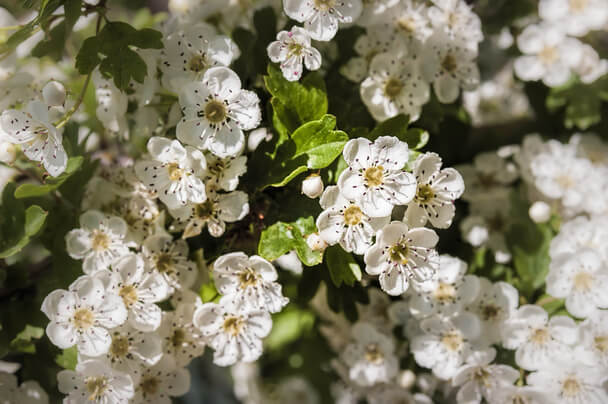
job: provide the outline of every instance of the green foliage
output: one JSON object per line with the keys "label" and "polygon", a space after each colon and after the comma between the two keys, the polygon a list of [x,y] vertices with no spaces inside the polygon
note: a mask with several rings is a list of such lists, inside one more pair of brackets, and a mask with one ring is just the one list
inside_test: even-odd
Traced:
{"label": "green foliage", "polygon": [[2,196],[2,205],[0,205],[0,258],[5,258],[13,255],[21,251],[40,230],[44,224],[48,213],[39,206],[33,205],[26,208],[23,202],[15,198],[15,184],[11,182],[5,186]]}
{"label": "green foliage", "polygon": [[212,302],[218,300],[220,296],[215,286],[214,282],[211,280],[202,284],[199,290],[199,295],[203,303]]}
{"label": "green foliage", "polygon": [[373,141],[382,136],[394,136],[407,143],[410,149],[414,150],[418,150],[424,147],[429,142],[429,134],[426,130],[418,128],[408,128],[409,122],[409,116],[401,114],[391,118],[387,119],[376,126],[366,137]]}
{"label": "green foliage", "polygon": [[47,55],[58,61],[63,56],[63,52],[65,48],[65,42],[71,33],[76,22],[81,14],[81,0],[65,0],[63,3],[65,17],[60,23],[54,26],[51,30],[47,32],[46,38],[42,41],[38,43],[32,51],[32,56],[41,57]]}
{"label": "green foliage", "polygon": [[331,280],[336,287],[340,287],[343,283],[352,287],[356,282],[361,280],[362,273],[359,264],[356,262],[351,253],[344,251],[341,246],[335,245],[326,249],[325,254],[325,262],[328,268]]}
{"label": "green foliage", "polygon": [[39,339],[44,335],[44,331],[42,328],[33,326],[28,324],[10,343],[10,348],[14,351],[31,354],[36,353],[36,347],[33,340]]}
{"label": "green foliage", "polygon": [[146,64],[139,54],[132,49],[132,47],[143,49],[161,49],[163,46],[161,33],[155,30],[147,28],[138,30],[123,22],[108,22],[96,36],[90,37],[85,40],[76,58],[76,67],[81,74],[89,74],[99,65],[100,73],[113,78],[115,86],[123,91],[129,88],[131,79],[143,84],[147,71]]}
{"label": "green foliage", "polygon": [[305,237],[310,234],[315,232],[316,228],[313,217],[301,218],[294,222],[288,223],[278,221],[261,232],[260,239],[258,246],[258,254],[264,258],[271,261],[276,259],[290,251],[295,250],[302,263],[307,266],[313,266],[319,264],[322,260],[322,254],[316,251],[312,251],[307,245]]}
{"label": "green foliage", "polygon": [[64,369],[75,370],[77,362],[77,350],[76,346],[74,346],[63,350],[60,354],[55,357],[55,361],[57,365],[58,365]]}
{"label": "green foliage", "polygon": [[601,111],[602,101],[608,101],[608,75],[606,75],[590,84],[585,84],[575,79],[560,87],[552,88],[549,93],[546,99],[546,105],[548,110],[554,113],[564,108],[564,125],[569,129],[577,128],[581,130],[585,130],[601,121]]}
{"label": "green foliage", "polygon": [[84,159],[82,156],[69,158],[65,172],[56,177],[49,177],[46,181],[46,183],[41,185],[28,183],[20,185],[15,192],[15,197],[19,199],[26,198],[43,196],[58,189],[68,178],[80,168],[83,163]]}
{"label": "green foliage", "polygon": [[273,316],[273,326],[270,334],[264,341],[265,348],[271,351],[277,350],[297,340],[304,334],[310,331],[314,324],[314,315],[310,311],[304,310],[294,307],[289,307],[278,313]]}

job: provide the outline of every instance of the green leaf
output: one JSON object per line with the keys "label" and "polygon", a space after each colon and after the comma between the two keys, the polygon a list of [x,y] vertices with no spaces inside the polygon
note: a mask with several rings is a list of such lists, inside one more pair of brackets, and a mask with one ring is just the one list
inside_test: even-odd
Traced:
{"label": "green leaf", "polygon": [[308,247],[305,237],[310,234],[316,231],[313,217],[299,219],[292,223],[278,222],[270,226],[262,231],[258,247],[258,254],[264,258],[271,261],[276,259],[290,251],[295,250],[302,263],[307,266],[313,266],[319,264],[322,260],[322,254],[317,251],[313,251]]}
{"label": "green leaf", "polygon": [[356,281],[360,281],[362,276],[361,269],[351,254],[343,250],[339,245],[335,245],[326,249],[325,254],[325,262],[328,268],[331,279],[333,283],[336,287],[340,287],[343,283],[349,286],[353,286]]}
{"label": "green leaf", "polygon": [[78,354],[76,346],[74,346],[63,350],[62,353],[56,356],[55,361],[59,366],[65,369],[71,370],[75,370]]}
{"label": "green leaf", "polygon": [[295,158],[305,154],[308,156],[307,167],[310,169],[317,169],[324,168],[331,164],[340,154],[344,146],[348,140],[348,136],[345,132],[333,130],[336,124],[336,118],[331,115],[325,115],[320,120],[309,122],[299,127],[292,135],[292,139],[296,145]]}
{"label": "green leaf", "polygon": [[20,185],[15,192],[15,197],[19,199],[24,198],[43,196],[58,189],[69,177],[81,167],[84,159],[82,156],[78,156],[69,158],[65,172],[57,177],[49,177],[43,185],[29,183]]}
{"label": "green leaf", "polygon": [[35,340],[40,339],[44,334],[44,330],[39,327],[35,327],[27,324],[25,328],[12,340],[10,344],[10,348],[15,351],[25,353],[35,353],[36,351]]}
{"label": "green leaf", "polygon": [[425,146],[428,142],[430,138],[429,134],[426,130],[418,128],[409,128],[405,134],[402,140],[408,143],[410,150],[419,150]]}
{"label": "green leaf", "polygon": [[264,341],[265,347],[270,351],[277,350],[297,340],[305,333],[311,330],[314,324],[315,317],[312,312],[294,308],[284,310],[280,313],[273,315],[273,326],[271,332]]}
{"label": "green leaf", "polygon": [[203,303],[211,302],[215,300],[219,297],[219,293],[217,290],[213,281],[202,284],[199,290],[199,295]]}
{"label": "green leaf", "polygon": [[44,224],[48,213],[38,206],[36,205],[32,205],[26,209],[25,214],[25,233],[28,237],[32,237],[36,235],[40,230]]}
{"label": "green leaf", "polygon": [[[81,74],[89,74],[96,66],[100,64],[100,71],[104,74],[112,77],[115,84],[119,89],[125,91],[132,80],[142,83],[148,70],[144,61],[131,47],[143,49],[161,49],[163,46],[161,33],[155,30],[147,28],[137,30],[126,22],[108,22],[95,37],[86,38],[76,58],[76,67]],[[99,55],[104,55],[103,60]]]}
{"label": "green leaf", "polygon": [[368,138],[373,141],[382,136],[394,136],[402,139],[407,132],[409,123],[409,116],[402,114],[392,117],[380,123],[369,133]]}
{"label": "green leaf", "polygon": [[66,42],[73,29],[73,27],[81,14],[81,0],[65,0],[64,5],[64,19],[58,24],[53,27],[48,33],[48,37],[38,43],[32,51],[32,56],[41,57],[47,55],[57,60],[58,60],[62,57]]}
{"label": "green leaf", "polygon": [[552,296],[547,294],[543,294],[536,302],[535,304],[543,307],[547,312],[550,316],[559,311],[565,308],[565,300],[563,299],[556,298]]}

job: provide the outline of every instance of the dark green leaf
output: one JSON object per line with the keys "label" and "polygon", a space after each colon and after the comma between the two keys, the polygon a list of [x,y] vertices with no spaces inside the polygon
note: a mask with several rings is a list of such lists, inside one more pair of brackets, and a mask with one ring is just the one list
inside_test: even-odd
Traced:
{"label": "dark green leaf", "polygon": [[362,273],[360,268],[351,254],[343,250],[339,245],[334,245],[326,249],[325,254],[325,261],[328,268],[331,279],[334,285],[339,288],[342,283],[352,287],[356,282],[361,280]]}
{"label": "dark green leaf", "polygon": [[84,160],[82,156],[69,158],[65,172],[57,177],[49,177],[45,184],[41,185],[28,183],[19,186],[15,192],[15,198],[22,199],[20,198],[36,197],[43,196],[58,189],[70,176],[80,168]]}

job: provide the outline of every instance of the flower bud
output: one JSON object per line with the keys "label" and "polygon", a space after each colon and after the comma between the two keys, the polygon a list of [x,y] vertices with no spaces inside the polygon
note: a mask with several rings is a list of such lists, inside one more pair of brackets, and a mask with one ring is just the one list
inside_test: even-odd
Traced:
{"label": "flower bud", "polygon": [[397,379],[400,386],[405,389],[409,389],[413,387],[415,383],[416,379],[416,375],[411,370],[407,369],[401,372],[400,372]]}
{"label": "flower bud", "polygon": [[310,249],[314,251],[324,251],[328,246],[326,242],[320,237],[318,233],[310,233],[306,238],[306,242]]}
{"label": "flower bud", "polygon": [[540,201],[536,201],[530,206],[529,211],[529,215],[532,220],[536,223],[545,223],[550,219],[551,215],[551,208],[546,202]]}
{"label": "flower bud", "polygon": [[14,162],[16,158],[16,149],[14,145],[10,142],[0,139],[0,162],[10,164]]}
{"label": "flower bud", "polygon": [[324,185],[321,177],[317,174],[310,174],[302,183],[302,187],[300,191],[308,197],[313,199],[318,197],[322,194],[324,189]]}
{"label": "flower bud", "polygon": [[249,133],[247,141],[247,147],[249,151],[255,151],[262,141],[270,141],[272,138],[272,134],[267,128],[263,127],[254,130]]}
{"label": "flower bud", "polygon": [[52,106],[63,106],[66,98],[66,90],[62,83],[55,81],[51,80],[43,87],[42,91],[42,95],[44,100],[47,105]]}

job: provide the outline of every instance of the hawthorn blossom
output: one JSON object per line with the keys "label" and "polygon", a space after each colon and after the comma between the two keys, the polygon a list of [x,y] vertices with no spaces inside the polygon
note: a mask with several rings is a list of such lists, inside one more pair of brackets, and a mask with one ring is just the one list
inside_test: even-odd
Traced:
{"label": "hawthorn blossom", "polygon": [[138,177],[146,187],[150,188],[170,210],[185,205],[189,202],[201,203],[206,200],[205,186],[201,180],[206,169],[206,161],[202,152],[189,146],[183,147],[179,141],[160,137],[152,137],[146,145],[152,159],[138,161],[135,165],[135,171]]}
{"label": "hawthorn blossom", "polygon": [[308,32],[302,28],[297,26],[293,26],[290,31],[280,31],[277,35],[277,41],[271,42],[267,48],[268,55],[271,61],[275,63],[280,63],[280,67],[284,77],[289,81],[295,81],[299,80],[302,74],[302,65],[304,64],[308,70],[312,71],[320,69],[321,63],[321,55],[318,50],[311,46],[311,41]]}
{"label": "hawthorn blossom", "polygon": [[75,370],[62,370],[57,375],[59,391],[67,395],[63,402],[73,404],[102,403],[127,404],[134,394],[133,382],[130,376],[125,373],[110,368],[104,361],[98,360],[86,360],[78,363]]}
{"label": "hawthorn blossom", "polygon": [[213,189],[217,191],[221,190],[229,192],[235,190],[239,183],[239,177],[246,173],[247,169],[247,157],[242,155],[240,156],[224,158],[219,158],[209,153],[206,154],[207,166],[207,171],[204,178],[207,189]]}
{"label": "hawthorn blossom", "polygon": [[366,251],[364,258],[366,272],[371,275],[379,275],[379,280],[382,290],[391,295],[399,295],[405,292],[409,286],[410,279],[416,282],[423,282],[432,278],[438,267],[438,256],[434,248],[438,240],[437,234],[432,230],[424,228],[409,228],[405,223],[394,221],[378,231],[375,244]]}
{"label": "hawthorn blossom", "polygon": [[157,234],[146,239],[142,246],[142,253],[148,269],[161,275],[165,281],[172,289],[177,290],[190,287],[195,281],[197,274],[196,264],[188,259],[188,244],[183,240],[174,240],[171,236],[163,234]]}
{"label": "hawthorn blossom", "polygon": [[128,248],[125,243],[125,239],[127,232],[127,225],[121,217],[105,215],[101,212],[96,210],[88,210],[80,216],[80,228],[72,230],[66,235],[66,246],[68,254],[75,259],[84,259],[83,264],[83,271],[87,274],[93,274],[99,271],[109,268],[115,261],[128,253]]}
{"label": "hawthorn blossom", "polygon": [[50,321],[46,328],[46,334],[52,343],[63,349],[76,345],[80,354],[90,356],[96,356],[106,353],[110,347],[112,340],[108,330],[123,324],[127,318],[127,311],[121,298],[105,290],[101,281],[85,274],[72,283],[69,290],[58,289],[53,291],[44,299],[41,309]]}
{"label": "hawthorn blossom", "polygon": [[324,210],[317,218],[316,225],[319,231],[319,235],[327,244],[332,245],[338,243],[348,252],[353,252],[357,254],[364,254],[372,244],[373,235],[385,225],[389,223],[391,217],[370,217],[363,212],[361,207],[353,201],[347,200],[340,192],[338,186],[330,186],[324,192],[320,199],[320,205]]}
{"label": "hawthorn blossom", "polygon": [[135,403],[158,404],[172,404],[171,397],[177,397],[186,394],[190,388],[190,384],[191,378],[188,369],[181,367],[177,367],[170,357],[163,357],[158,363],[153,366],[144,368],[134,387],[134,396],[133,400]]}
{"label": "hawthorn blossom", "polygon": [[272,326],[272,321],[268,312],[259,309],[254,310],[238,304],[229,296],[225,296],[217,303],[205,303],[195,311],[193,323],[199,329],[207,343],[214,351],[214,363],[219,366],[228,366],[240,362],[251,362],[257,360],[263,352],[261,339],[268,335]]}
{"label": "hawthorn blossom", "polygon": [[207,70],[203,76],[201,81],[192,83],[181,92],[179,100],[184,116],[177,126],[176,131],[178,140],[201,149],[206,149],[220,158],[236,156],[244,149],[245,141],[243,130],[251,130],[258,126],[261,119],[261,114],[258,96],[254,92],[241,89],[241,81],[237,74],[225,67],[215,67]]}
{"label": "hawthorn blossom", "polygon": [[282,295],[281,286],[277,281],[278,276],[276,270],[272,264],[261,257],[255,255],[250,257],[242,252],[233,252],[219,257],[213,264],[213,276],[216,287],[222,295],[231,296],[234,301],[247,308],[254,310],[263,310],[273,313],[278,312],[290,301]]}
{"label": "hawthorn blossom", "polygon": [[68,158],[62,144],[62,134],[53,124],[49,115],[48,107],[40,101],[35,100],[28,103],[24,111],[10,109],[3,112],[0,116],[0,131],[10,142],[21,145],[24,154],[30,159],[41,163],[51,176],[57,177],[66,170]]}
{"label": "hawthorn blossom", "polygon": [[25,381],[19,385],[18,384],[17,376],[0,370],[0,398],[3,404],[19,403],[24,404],[49,404],[49,399],[48,394],[44,391],[37,381],[31,380]]}
{"label": "hawthorn blossom", "polygon": [[175,365],[180,367],[187,366],[193,359],[202,355],[206,346],[206,342],[203,335],[194,321],[194,315],[200,306],[200,299],[198,303],[186,302],[178,303],[174,311],[167,311],[163,312],[163,317],[160,328],[157,330],[158,334],[163,340],[163,346],[164,356],[170,357]]}
{"label": "hawthorn blossom", "polygon": [[608,22],[608,4],[602,0],[540,0],[538,7],[538,12],[540,17],[544,20],[554,23],[564,29],[567,34],[574,36],[583,36],[592,30],[601,30]]}
{"label": "hawthorn blossom", "polygon": [[342,195],[347,199],[356,202],[365,214],[371,217],[385,217],[390,215],[395,205],[404,205],[410,202],[415,195],[416,183],[414,176],[402,170],[408,161],[408,147],[406,143],[400,141],[395,137],[383,136],[372,142],[364,138],[351,139],[345,146],[343,150],[343,156],[349,167],[342,172],[338,180],[338,186]]}
{"label": "hawthorn blossom", "polygon": [[287,16],[299,22],[304,23],[304,27],[313,39],[320,41],[329,41],[336,35],[339,23],[352,23],[359,17],[362,11],[362,0],[283,0],[284,11]]}

